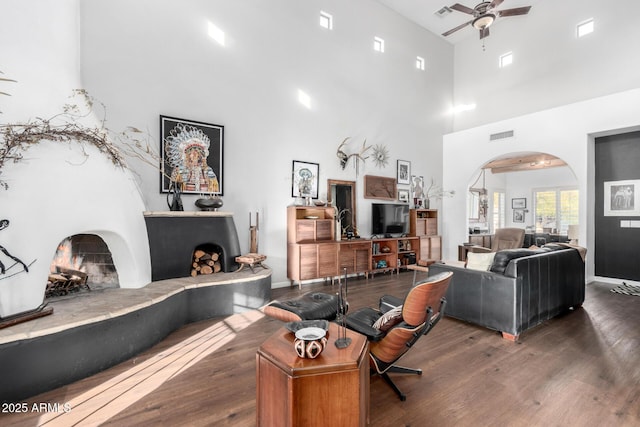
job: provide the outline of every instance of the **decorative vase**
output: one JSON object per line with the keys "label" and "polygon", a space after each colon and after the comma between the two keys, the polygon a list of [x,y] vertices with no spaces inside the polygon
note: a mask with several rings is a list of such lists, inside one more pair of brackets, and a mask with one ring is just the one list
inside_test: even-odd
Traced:
{"label": "decorative vase", "polygon": [[430,199],[426,198],[424,200],[424,208],[426,209],[430,209]]}
{"label": "decorative vase", "polygon": [[196,200],[195,205],[199,208],[204,211],[216,211],[223,206],[223,200],[217,196],[215,197],[201,198]]}
{"label": "decorative vase", "polygon": [[184,211],[183,206],[181,198],[181,190],[180,186],[172,182],[169,188],[169,192],[167,195],[167,204],[171,212],[172,211]]}
{"label": "decorative vase", "polygon": [[335,239],[336,241],[340,241],[341,240],[342,232],[341,221],[337,220],[336,223],[335,235]]}

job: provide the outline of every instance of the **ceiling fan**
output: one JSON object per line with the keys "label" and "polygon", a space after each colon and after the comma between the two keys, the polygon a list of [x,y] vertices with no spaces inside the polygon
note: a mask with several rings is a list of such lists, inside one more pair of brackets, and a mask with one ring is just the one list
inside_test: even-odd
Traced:
{"label": "ceiling fan", "polygon": [[504,17],[520,15],[526,15],[532,6],[519,7],[510,9],[495,10],[505,0],[494,0],[490,2],[486,1],[478,4],[472,9],[466,6],[456,3],[449,8],[473,16],[473,19],[450,30],[441,35],[445,37],[469,25],[480,31],[479,32],[481,40],[489,35],[489,28],[493,23],[497,17]]}

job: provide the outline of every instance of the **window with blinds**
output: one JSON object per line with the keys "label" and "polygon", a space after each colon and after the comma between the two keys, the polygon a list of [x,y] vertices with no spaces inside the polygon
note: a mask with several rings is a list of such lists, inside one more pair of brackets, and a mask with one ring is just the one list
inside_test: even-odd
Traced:
{"label": "window with blinds", "polygon": [[578,225],[579,204],[579,194],[578,190],[574,188],[561,189],[544,189],[534,190],[535,221],[536,232],[541,232],[565,234],[568,232],[569,225]]}

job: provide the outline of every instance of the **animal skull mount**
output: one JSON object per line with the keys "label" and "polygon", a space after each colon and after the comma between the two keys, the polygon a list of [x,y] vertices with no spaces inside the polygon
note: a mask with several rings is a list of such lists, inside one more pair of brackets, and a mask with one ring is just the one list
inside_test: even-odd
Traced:
{"label": "animal skull mount", "polygon": [[356,153],[347,154],[343,149],[348,142],[351,137],[346,137],[339,146],[337,150],[337,157],[339,158],[341,167],[344,170],[349,162],[349,160],[353,157],[356,168],[356,174],[358,170],[358,166],[360,161],[364,162],[369,157],[364,155],[372,146],[366,146],[366,138],[363,142],[360,152]]}

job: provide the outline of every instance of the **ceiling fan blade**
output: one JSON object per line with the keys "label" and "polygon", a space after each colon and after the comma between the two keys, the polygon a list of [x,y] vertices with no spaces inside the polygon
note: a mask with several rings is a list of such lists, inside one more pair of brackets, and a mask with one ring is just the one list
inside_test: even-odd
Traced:
{"label": "ceiling fan blade", "polygon": [[473,15],[475,15],[475,10],[463,5],[457,3],[451,6],[450,7],[450,8],[458,11],[461,12]]}
{"label": "ceiling fan blade", "polygon": [[504,0],[493,0],[489,6],[488,9],[493,9],[497,7],[501,4],[502,4]]}
{"label": "ceiling fan blade", "polygon": [[482,39],[489,36],[490,34],[489,27],[485,27],[485,28],[479,30],[480,35],[480,39]]}
{"label": "ceiling fan blade", "polygon": [[531,8],[531,6],[525,6],[527,7],[523,7],[508,9],[498,11],[498,16],[501,17],[510,16],[523,15],[528,13]]}
{"label": "ceiling fan blade", "polygon": [[446,36],[445,37],[463,28],[470,24],[473,20],[471,20],[452,29],[447,31],[444,33],[442,33],[442,36]]}

